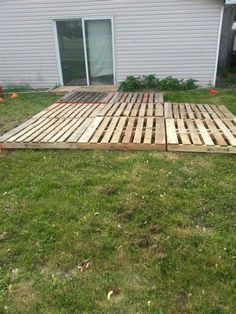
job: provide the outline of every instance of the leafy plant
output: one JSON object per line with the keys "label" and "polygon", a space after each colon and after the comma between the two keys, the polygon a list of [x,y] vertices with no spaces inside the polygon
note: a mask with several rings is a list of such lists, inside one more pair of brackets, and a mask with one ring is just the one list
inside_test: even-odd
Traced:
{"label": "leafy plant", "polygon": [[183,80],[179,80],[171,77],[172,76],[170,76],[166,78],[161,80],[160,83],[161,90],[167,90],[172,91],[181,90],[181,85],[183,84]]}
{"label": "leafy plant", "polygon": [[193,79],[189,79],[185,81],[184,82],[183,84],[184,90],[192,90],[197,88],[198,87],[196,83],[197,81]]}
{"label": "leafy plant", "polygon": [[120,85],[119,90],[125,92],[133,92],[143,90],[148,90],[153,89],[151,90],[173,91],[183,91],[195,89],[197,88],[196,81],[197,80],[189,79],[187,80],[174,78],[170,76],[166,78],[162,79],[158,79],[155,75],[156,74],[151,74],[149,75],[141,77],[143,78],[138,77],[130,76],[124,81],[122,81]]}
{"label": "leafy plant", "polygon": [[144,87],[144,88],[149,89],[155,89],[159,87],[159,80],[160,79],[156,78],[155,74],[151,74],[143,77],[143,81],[142,83]]}
{"label": "leafy plant", "polygon": [[132,92],[139,91],[141,88],[141,84],[139,76],[138,78],[133,76],[129,76],[125,79],[127,80],[122,81],[119,88],[120,91],[128,92]]}

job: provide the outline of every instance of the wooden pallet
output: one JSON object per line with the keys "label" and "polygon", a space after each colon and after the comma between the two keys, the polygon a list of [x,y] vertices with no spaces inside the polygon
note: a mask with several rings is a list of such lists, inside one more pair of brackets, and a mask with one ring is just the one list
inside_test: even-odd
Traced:
{"label": "wooden pallet", "polygon": [[221,105],[195,104],[191,104],[187,103],[182,104],[180,103],[175,103],[165,102],[164,105],[165,116],[166,118],[185,119],[211,119],[218,118],[222,119],[227,118],[233,118],[235,117],[225,106]]}
{"label": "wooden pallet", "polygon": [[71,92],[76,90],[77,88],[78,90],[78,86],[60,86],[49,90],[49,93],[56,96],[63,96]]}
{"label": "wooden pallet", "polygon": [[82,92],[115,92],[118,90],[118,86],[114,85],[91,85],[89,86],[62,86],[54,88],[49,91],[52,95],[61,96],[63,96],[75,90]]}
{"label": "wooden pallet", "polygon": [[163,103],[164,99],[163,98],[163,94],[161,93],[132,93],[112,92],[108,93],[104,92],[79,92],[76,90],[69,93],[67,94],[59,100],[59,102],[82,103],[105,103],[114,104],[119,102],[140,103]]}
{"label": "wooden pallet", "polygon": [[165,121],[166,125],[167,143],[167,150],[170,151],[202,152],[236,153],[236,119],[223,119],[216,118],[212,119],[166,119]]}
{"label": "wooden pallet", "polygon": [[[55,103],[16,128],[0,137],[0,149],[35,148],[62,148],[99,149],[130,150],[158,150],[204,152],[236,153],[236,118],[224,107],[209,105],[190,105],[186,104],[154,103],[149,102],[149,95],[146,102],[142,103],[137,102],[121,102],[126,96],[122,95],[119,102],[113,103],[112,98],[106,102],[100,103],[73,102]],[[176,114],[181,117],[187,115],[187,118],[172,118]],[[132,100],[133,94],[128,99]]]}
{"label": "wooden pallet", "polygon": [[50,148],[60,148],[67,149],[71,148],[88,149],[104,149],[127,150],[166,150],[166,143],[164,118],[158,117],[132,117],[110,116],[86,117],[53,118],[38,116],[27,121],[18,127],[2,136],[0,140],[5,149],[30,148],[41,148],[45,149]]}

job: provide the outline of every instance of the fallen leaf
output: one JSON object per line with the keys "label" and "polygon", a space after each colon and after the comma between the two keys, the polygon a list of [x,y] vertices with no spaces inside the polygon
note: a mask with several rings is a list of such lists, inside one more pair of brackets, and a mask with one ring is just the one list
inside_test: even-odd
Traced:
{"label": "fallen leaf", "polygon": [[113,290],[109,291],[107,295],[107,299],[110,300],[110,299],[113,294]]}
{"label": "fallen leaf", "polygon": [[110,300],[111,298],[111,296],[118,296],[120,293],[120,289],[119,288],[115,288],[111,290],[110,290],[107,295],[107,299]]}
{"label": "fallen leaf", "polygon": [[18,96],[18,94],[14,92],[12,94],[11,92],[10,98],[12,99],[16,99]]}
{"label": "fallen leaf", "polygon": [[91,262],[90,264],[89,260],[86,260],[84,261],[79,265],[76,267],[81,271],[79,272],[83,272],[91,267]]}

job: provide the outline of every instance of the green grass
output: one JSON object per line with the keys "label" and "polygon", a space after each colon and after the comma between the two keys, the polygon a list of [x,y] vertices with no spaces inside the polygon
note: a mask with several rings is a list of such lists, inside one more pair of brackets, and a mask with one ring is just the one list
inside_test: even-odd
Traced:
{"label": "green grass", "polygon": [[[0,313],[212,313],[236,313],[236,191],[236,156],[224,155],[144,152],[48,151],[27,151],[4,152],[0,157]],[[53,102],[55,98],[46,94],[22,95],[15,101],[9,101],[0,107],[0,115],[4,130],[12,127]],[[176,101],[222,103],[235,112],[236,94],[230,91],[223,91],[217,96],[209,96],[206,91],[183,93],[168,93],[165,98]],[[106,299],[110,290],[115,292],[111,299]],[[80,269],[89,261],[88,268]]]}
{"label": "green grass", "polygon": [[215,95],[211,95],[208,90],[204,89],[198,89],[200,90],[196,90],[185,92],[168,92],[165,97],[165,101],[180,102],[178,103],[184,102],[208,104],[211,104],[224,105],[231,111],[236,115],[236,90],[218,89],[220,94]]}
{"label": "green grass", "polygon": [[10,94],[5,94],[4,97],[5,102],[2,104],[0,104],[0,133],[3,133],[15,127],[22,122],[26,120],[42,110],[51,104],[58,98],[47,93],[28,93],[23,94],[18,93],[19,97],[16,99],[10,99]]}

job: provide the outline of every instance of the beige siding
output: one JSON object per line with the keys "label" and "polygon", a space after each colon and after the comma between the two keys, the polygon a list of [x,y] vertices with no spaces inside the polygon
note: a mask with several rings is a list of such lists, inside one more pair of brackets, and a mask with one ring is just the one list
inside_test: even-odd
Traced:
{"label": "beige siding", "polygon": [[127,75],[138,75],[154,73],[160,77],[165,77],[169,75],[180,78],[195,78],[202,84],[213,82],[215,69],[220,19],[223,0],[90,0],[20,0],[1,0],[0,37],[0,83],[5,85],[28,84],[35,87],[51,87],[59,83],[59,78],[56,59],[56,52],[53,34],[53,19],[58,18],[101,16],[114,16],[116,71],[117,81],[123,80]]}

